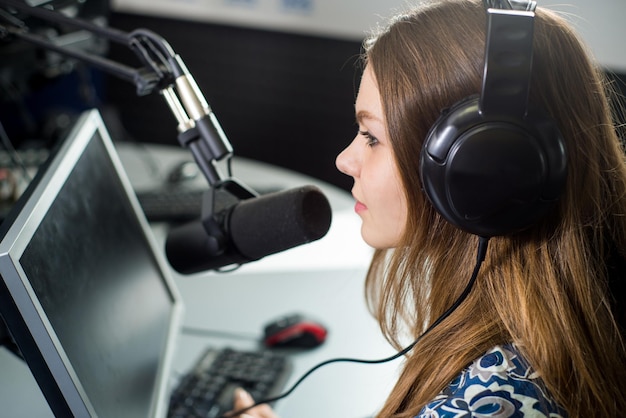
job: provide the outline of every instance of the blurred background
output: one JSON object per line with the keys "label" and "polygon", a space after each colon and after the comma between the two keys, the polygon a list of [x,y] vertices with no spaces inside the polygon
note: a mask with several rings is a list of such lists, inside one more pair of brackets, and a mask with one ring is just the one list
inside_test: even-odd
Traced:
{"label": "blurred background", "polygon": [[[234,148],[235,154],[295,170],[349,190],[352,180],[336,171],[333,159],[357,132],[352,109],[361,72],[356,63],[363,39],[375,26],[410,3],[403,0],[34,0],[29,3],[126,31],[145,27],[163,36],[183,59],[210,104]],[[13,146],[23,151],[25,156],[37,159],[39,154],[25,151],[50,148],[71,125],[72,118],[84,109],[95,107],[100,109],[115,140],[178,145],[175,119],[159,94],[138,96],[133,85],[82,64],[7,37],[0,36],[0,119]],[[562,12],[576,27],[602,67],[622,92],[626,92],[626,2],[622,0],[544,0],[538,4]],[[137,58],[124,46],[104,41],[74,28],[52,28],[44,22],[24,16],[22,20],[34,31],[53,39],[56,43],[101,55],[132,66]]]}

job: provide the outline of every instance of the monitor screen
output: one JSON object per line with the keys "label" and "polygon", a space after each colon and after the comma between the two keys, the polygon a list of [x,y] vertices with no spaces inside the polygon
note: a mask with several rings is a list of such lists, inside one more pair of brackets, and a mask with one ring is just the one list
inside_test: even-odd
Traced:
{"label": "monitor screen", "polygon": [[12,216],[5,221],[0,248],[0,310],[11,333],[56,416],[145,417],[164,416],[167,405],[167,380],[174,339],[176,335],[181,304],[163,257],[156,248],[145,219],[98,112],[93,110],[83,114],[50,163],[29,187]]}

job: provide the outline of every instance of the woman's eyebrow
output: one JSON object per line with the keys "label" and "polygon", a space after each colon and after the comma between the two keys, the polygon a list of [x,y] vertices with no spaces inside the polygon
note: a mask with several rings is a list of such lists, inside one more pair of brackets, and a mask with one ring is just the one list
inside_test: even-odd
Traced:
{"label": "woman's eyebrow", "polygon": [[364,120],[371,120],[375,121],[382,122],[379,118],[370,112],[366,110],[361,110],[356,113],[356,118],[357,122],[360,122]]}

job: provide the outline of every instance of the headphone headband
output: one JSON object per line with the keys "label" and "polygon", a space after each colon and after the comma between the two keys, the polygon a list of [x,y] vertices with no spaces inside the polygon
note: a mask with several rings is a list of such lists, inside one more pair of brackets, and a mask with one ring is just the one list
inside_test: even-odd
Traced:
{"label": "headphone headband", "polygon": [[530,11],[534,12],[537,6],[536,1],[520,0],[483,0],[483,3],[486,9],[494,8],[496,9],[511,10]]}
{"label": "headphone headband", "polygon": [[488,114],[501,114],[523,118],[526,112],[532,65],[534,12],[492,9],[488,9],[488,22],[483,81],[480,103],[481,110]]}

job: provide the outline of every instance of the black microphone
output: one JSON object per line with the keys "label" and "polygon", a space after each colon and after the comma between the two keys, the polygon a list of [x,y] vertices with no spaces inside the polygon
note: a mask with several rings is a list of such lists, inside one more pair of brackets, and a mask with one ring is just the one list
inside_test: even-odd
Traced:
{"label": "black microphone", "polygon": [[309,185],[302,187],[263,195],[242,200],[222,210],[214,219],[218,220],[218,230],[210,232],[201,219],[172,229],[168,235],[165,246],[166,254],[170,264],[178,273],[189,274],[206,270],[214,270],[226,266],[243,264],[260,258],[320,239],[327,233],[331,222],[331,209],[328,200],[318,187]]}

